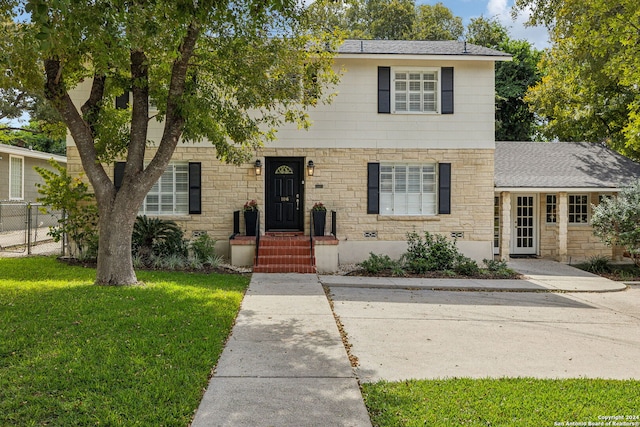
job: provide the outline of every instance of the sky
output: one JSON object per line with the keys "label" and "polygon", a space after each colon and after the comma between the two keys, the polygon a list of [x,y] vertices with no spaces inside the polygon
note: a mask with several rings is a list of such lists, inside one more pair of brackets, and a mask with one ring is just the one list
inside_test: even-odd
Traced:
{"label": "sky", "polygon": [[496,17],[503,25],[509,29],[509,34],[512,39],[523,39],[527,40],[537,48],[542,49],[549,46],[547,29],[543,27],[526,28],[524,24],[528,18],[525,14],[521,14],[516,21],[512,20],[510,12],[514,2],[513,0],[417,0],[416,4],[434,4],[441,2],[452,11],[455,16],[459,16],[463,18],[463,22],[466,26],[472,18],[482,16],[489,18]]}

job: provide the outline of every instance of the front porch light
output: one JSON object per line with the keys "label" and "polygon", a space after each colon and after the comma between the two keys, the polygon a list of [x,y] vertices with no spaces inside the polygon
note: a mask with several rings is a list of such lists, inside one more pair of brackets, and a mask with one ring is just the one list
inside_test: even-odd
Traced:
{"label": "front porch light", "polygon": [[261,176],[262,172],[262,164],[260,159],[259,159],[255,161],[254,167],[256,176]]}
{"label": "front porch light", "polygon": [[308,176],[313,176],[314,174],[315,166],[313,161],[311,160],[309,160],[307,166],[307,172]]}

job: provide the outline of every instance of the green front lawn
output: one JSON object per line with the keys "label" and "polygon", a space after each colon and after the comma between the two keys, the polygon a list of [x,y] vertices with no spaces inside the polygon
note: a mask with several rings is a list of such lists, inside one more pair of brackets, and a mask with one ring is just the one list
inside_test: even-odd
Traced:
{"label": "green front lawn", "polygon": [[[591,379],[545,380],[525,378],[477,379],[415,380],[394,383],[384,382],[363,385],[363,394],[374,425],[379,427],[416,426],[531,426],[608,425],[631,425],[640,426],[640,381],[595,380]],[[621,417],[607,419],[603,417]]]}
{"label": "green front lawn", "polygon": [[60,263],[52,258],[0,259],[0,425],[39,425],[186,426],[190,422],[232,326],[249,279],[239,275],[139,272],[138,277],[146,285],[134,287],[101,287],[93,285],[95,270]]}

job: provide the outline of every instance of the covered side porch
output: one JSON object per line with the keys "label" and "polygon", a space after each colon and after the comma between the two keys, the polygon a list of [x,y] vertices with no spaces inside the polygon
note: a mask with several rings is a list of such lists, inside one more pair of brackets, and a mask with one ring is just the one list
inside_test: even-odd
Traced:
{"label": "covered side porch", "polygon": [[504,260],[512,257],[533,256],[552,259],[565,263],[580,262],[595,256],[604,256],[615,261],[622,260],[624,252],[621,248],[609,248],[596,237],[590,224],[593,210],[604,198],[613,197],[625,186],[640,178],[640,164],[625,157],[601,144],[586,143],[496,142],[495,161],[494,213],[494,254]]}

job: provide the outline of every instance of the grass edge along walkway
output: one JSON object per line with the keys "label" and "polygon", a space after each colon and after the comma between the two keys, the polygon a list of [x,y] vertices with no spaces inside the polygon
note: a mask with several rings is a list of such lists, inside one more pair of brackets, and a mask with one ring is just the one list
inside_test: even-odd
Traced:
{"label": "grass edge along walkway", "polygon": [[451,379],[368,383],[362,385],[363,395],[374,426],[382,427],[411,426],[541,426],[597,426],[640,426],[640,381],[635,380],[510,378],[488,379],[451,378]]}
{"label": "grass edge along walkway", "polygon": [[185,426],[190,423],[237,315],[249,278],[241,275],[200,274],[173,272],[139,272],[138,277],[146,285],[129,287],[103,287],[92,285],[96,270],[62,264],[50,257],[0,259],[0,425],[42,425]]}

